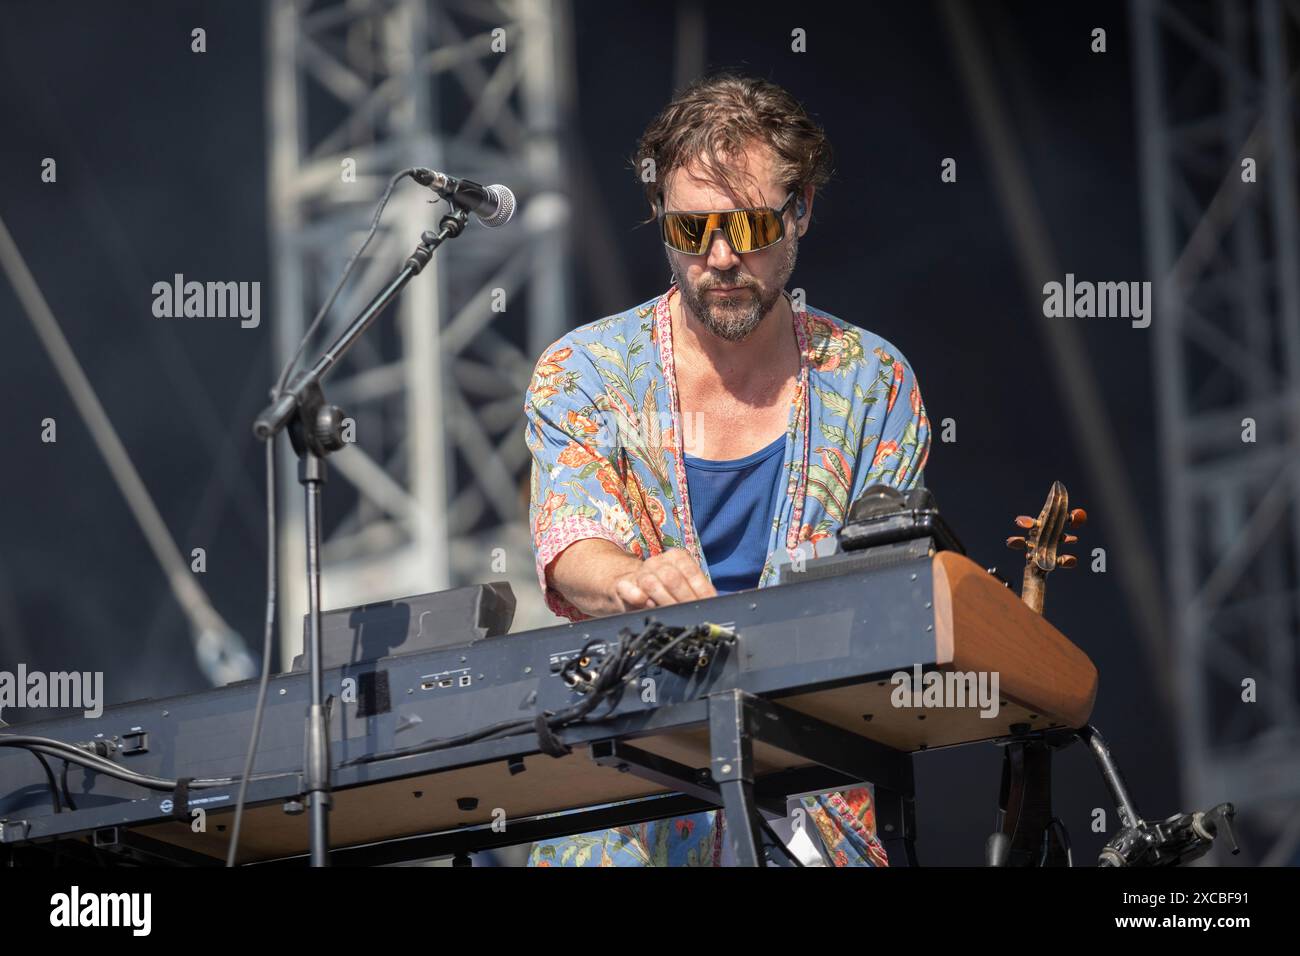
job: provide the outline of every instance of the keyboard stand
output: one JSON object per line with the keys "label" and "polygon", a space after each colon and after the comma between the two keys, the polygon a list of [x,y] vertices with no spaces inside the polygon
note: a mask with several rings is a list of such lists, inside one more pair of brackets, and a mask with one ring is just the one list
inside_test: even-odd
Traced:
{"label": "keyboard stand", "polygon": [[842,777],[845,787],[869,781],[873,784],[878,833],[893,865],[917,865],[915,846],[914,782],[911,755],[866,739],[818,719],[736,689],[707,697],[711,763],[707,771],[700,771],[615,740],[592,743],[591,756],[598,763],[626,771],[723,808],[728,822],[725,830],[738,866],[764,866],[764,831],[763,812],[785,816],[786,794],[809,789],[790,778],[787,789],[771,779],[755,780],[754,744],[766,744],[807,760]]}

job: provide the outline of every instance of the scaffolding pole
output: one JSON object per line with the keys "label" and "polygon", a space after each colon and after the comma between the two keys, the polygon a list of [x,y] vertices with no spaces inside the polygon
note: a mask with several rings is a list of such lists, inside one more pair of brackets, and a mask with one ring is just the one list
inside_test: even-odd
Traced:
{"label": "scaffolding pole", "polygon": [[1247,3],[1197,3],[1132,0],[1131,13],[1147,260],[1155,291],[1154,360],[1165,514],[1165,548],[1184,805],[1201,808],[1229,799],[1240,808],[1246,863],[1294,861],[1300,833],[1300,727],[1297,723],[1296,648],[1300,622],[1300,266],[1298,254],[1295,153],[1296,11],[1271,0]]}
{"label": "scaffolding pole", "polygon": [[[384,183],[402,167],[425,166],[486,183],[504,182],[517,193],[520,211],[508,226],[491,231],[474,222],[456,243],[446,245],[326,382],[326,395],[353,418],[355,442],[331,458],[325,517],[323,605],[331,609],[490,580],[508,580],[519,597],[516,627],[553,620],[542,606],[534,574],[526,510],[529,457],[522,436],[522,399],[536,353],[562,333],[569,318],[568,198],[560,187],[571,63],[569,10],[565,0],[468,0],[448,4],[426,0],[270,0],[267,58],[270,226],[273,261],[277,370],[293,353],[313,316],[363,235]],[[407,179],[396,190],[375,239],[322,329],[321,342],[348,321],[399,268],[423,230],[433,228],[447,208]],[[286,441],[281,494],[281,666],[301,652],[305,599],[302,495]]]}

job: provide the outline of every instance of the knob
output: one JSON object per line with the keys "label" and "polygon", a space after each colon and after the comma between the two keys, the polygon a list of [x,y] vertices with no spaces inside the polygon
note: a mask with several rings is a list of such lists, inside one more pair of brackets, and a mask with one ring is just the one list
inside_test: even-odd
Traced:
{"label": "knob", "polygon": [[315,441],[327,453],[336,451],[342,448],[345,443],[342,436],[342,431],[345,414],[338,406],[326,405],[321,407],[316,416],[314,432]]}

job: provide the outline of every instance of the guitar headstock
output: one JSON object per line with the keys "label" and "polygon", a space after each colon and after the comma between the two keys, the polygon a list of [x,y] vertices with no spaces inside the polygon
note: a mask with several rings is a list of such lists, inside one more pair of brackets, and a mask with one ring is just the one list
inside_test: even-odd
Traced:
{"label": "guitar headstock", "polygon": [[1060,481],[1054,481],[1043,507],[1037,519],[1022,515],[1015,518],[1015,525],[1026,533],[1007,538],[1006,544],[1010,549],[1026,551],[1026,565],[1022,599],[1041,614],[1045,576],[1058,567],[1068,569],[1077,566],[1077,557],[1070,554],[1058,554],[1058,547],[1076,542],[1077,536],[1066,532],[1066,528],[1076,528],[1086,523],[1087,515],[1083,508],[1070,509],[1067,489]]}

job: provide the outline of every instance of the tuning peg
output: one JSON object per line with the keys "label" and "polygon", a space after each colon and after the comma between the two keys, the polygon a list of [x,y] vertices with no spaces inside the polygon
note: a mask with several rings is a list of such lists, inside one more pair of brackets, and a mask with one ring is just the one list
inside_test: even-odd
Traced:
{"label": "tuning peg", "polygon": [[1031,529],[1036,525],[1035,519],[1027,516],[1022,515],[1016,517],[1014,522],[1016,526],[1026,530]]}
{"label": "tuning peg", "polygon": [[1071,510],[1069,517],[1069,524],[1075,527],[1083,525],[1087,522],[1087,514],[1085,510],[1081,508],[1076,508]]}
{"label": "tuning peg", "polygon": [[1067,569],[1077,566],[1077,557],[1073,555],[1059,555],[1057,561],[1057,563],[1060,568]]}
{"label": "tuning peg", "polygon": [[1020,551],[1027,550],[1028,546],[1025,538],[1021,536],[1013,536],[1006,539],[1006,546],[1011,549]]}
{"label": "tuning peg", "polygon": [[1077,536],[1069,534],[1065,534],[1062,539],[1062,543],[1067,544],[1075,543],[1078,539]]}

